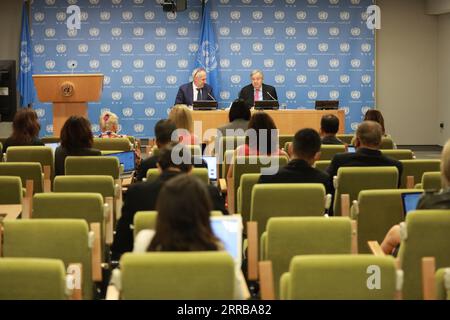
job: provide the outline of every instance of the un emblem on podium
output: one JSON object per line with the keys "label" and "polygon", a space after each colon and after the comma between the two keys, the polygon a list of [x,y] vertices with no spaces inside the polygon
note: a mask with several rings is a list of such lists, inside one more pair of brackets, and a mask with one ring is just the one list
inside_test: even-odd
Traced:
{"label": "un emblem on podium", "polygon": [[73,95],[74,91],[74,87],[73,83],[69,82],[64,82],[61,86],[61,91],[63,96],[66,97],[71,97]]}

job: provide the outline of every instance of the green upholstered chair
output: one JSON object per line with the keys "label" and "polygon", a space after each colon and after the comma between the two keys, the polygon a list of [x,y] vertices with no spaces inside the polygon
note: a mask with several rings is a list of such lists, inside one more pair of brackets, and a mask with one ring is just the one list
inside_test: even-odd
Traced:
{"label": "green upholstered chair", "polygon": [[66,278],[64,265],[61,260],[51,259],[16,258],[0,258],[0,300],[62,300],[68,298],[66,288]]}
{"label": "green upholstered chair", "polygon": [[51,143],[59,143],[60,141],[60,137],[48,136],[44,136],[46,137],[42,137],[41,140],[44,144]]}
{"label": "green upholstered chair", "polygon": [[[134,230],[134,236],[136,236],[139,232],[143,230],[148,229],[154,230],[156,227],[157,215],[157,211],[139,211],[135,213],[133,225],[134,227],[133,232]],[[211,216],[221,216],[223,215],[221,211],[217,211],[213,210],[215,211],[211,211]]]}
{"label": "green upholstered chair", "polygon": [[50,177],[47,179],[52,179],[54,176],[54,162],[53,151],[50,147],[42,146],[12,146],[7,149],[6,156],[7,162],[37,162],[41,164],[42,168],[45,168],[46,166],[50,167]]}
{"label": "green upholstered chair", "polygon": [[332,160],[335,155],[339,153],[343,153],[346,152],[346,146],[344,145],[322,145],[321,148],[320,153],[321,151],[320,160]]}
{"label": "green upholstered chair", "polygon": [[[93,223],[100,223],[102,250],[102,256],[105,257],[105,250],[104,246],[106,242],[106,222],[108,218],[109,209],[104,205],[102,195],[98,193],[50,193],[36,194],[33,198],[33,207],[32,219],[83,219],[90,225]],[[112,241],[108,241],[108,245],[112,243]],[[103,257],[102,261],[107,261]]]}
{"label": "green upholstered chair", "polygon": [[404,272],[403,299],[423,299],[422,291],[421,260],[424,257],[434,257],[436,260],[436,269],[450,266],[450,210],[419,210],[408,213],[405,222],[400,225],[402,239],[398,256],[400,260],[401,268]]}
{"label": "green upholstered chair", "polygon": [[234,206],[234,208],[232,208],[232,212],[236,212],[237,208],[236,198],[237,192],[240,182],[241,176],[244,174],[249,173],[272,174],[277,172],[279,168],[285,166],[288,162],[288,158],[284,156],[249,156],[243,157],[239,156],[237,157],[233,157],[233,171],[232,175],[233,185]]}
{"label": "green upholstered chair", "polygon": [[[402,273],[396,271],[395,260],[393,257],[382,257],[370,255],[308,255],[304,256],[297,256],[292,259],[289,269],[289,273],[282,274],[280,292],[281,299],[290,300],[393,300],[396,296],[396,292],[400,289],[398,285],[401,281]],[[379,273],[379,287],[370,288],[369,284],[377,285],[376,280],[370,281],[371,274],[375,275]]]}
{"label": "green upholstered chair", "polygon": [[384,156],[397,160],[410,160],[414,159],[414,153],[411,151],[413,150],[403,149],[388,149],[384,150],[380,150]]}
{"label": "green upholstered chair", "polygon": [[351,144],[354,137],[354,134],[336,134],[336,137],[342,141],[344,143],[349,145]]}
{"label": "green upholstered chair", "polygon": [[417,192],[422,190],[412,189],[381,189],[379,190],[364,190],[359,193],[358,200],[353,202],[351,213],[351,218],[357,221],[358,249],[358,253],[370,253],[371,251],[367,245],[368,241],[376,240],[381,243],[391,227],[398,224],[404,220],[402,199],[400,194],[410,192]]}
{"label": "green upholstered chair", "polygon": [[[206,168],[193,168],[191,174],[197,177],[201,180],[207,184],[209,184],[209,180],[208,169]],[[147,172],[146,181],[149,182],[153,182],[159,178],[160,172],[158,169],[152,168],[154,169],[149,169]]]}
{"label": "green upholstered chair", "polygon": [[40,163],[34,162],[6,162],[4,163],[0,163],[0,176],[17,176],[21,178],[22,186],[26,186],[26,180],[33,180],[33,193],[39,193],[44,191],[44,180],[43,176],[42,167]]}
{"label": "green upholstered chair", "polygon": [[422,177],[421,187],[425,190],[438,190],[442,189],[442,174],[438,171],[436,172],[424,172],[423,176]]}
{"label": "green upholstered chair", "polygon": [[220,178],[225,178],[227,172],[223,166],[225,162],[225,152],[229,150],[231,155],[228,159],[228,164],[231,160],[232,156],[234,150],[239,146],[245,144],[246,136],[223,136],[216,142],[215,153],[216,157],[220,160],[218,161],[219,167],[219,172]]}
{"label": "green upholstered chair", "polygon": [[70,219],[30,219],[26,220],[7,220],[3,221],[4,229],[3,257],[38,258],[44,258],[59,259],[63,261],[66,268],[72,264],[81,264],[82,268],[82,287],[83,299],[92,299],[93,295],[93,277],[91,249],[92,245],[92,234],[89,233],[87,222],[80,219],[76,220]]}
{"label": "green upholstered chair", "polygon": [[22,204],[23,195],[22,184],[20,177],[10,176],[0,176],[0,205],[11,204]]}
{"label": "green upholstered chair", "polygon": [[[278,138],[279,142],[279,146],[281,147],[285,147],[287,143],[292,143],[294,136],[292,135],[279,135]],[[287,149],[284,150],[287,152]]]}
{"label": "green upholstered chair", "polygon": [[98,176],[92,175],[84,176],[56,176],[54,182],[54,193],[98,193],[102,195],[103,199],[103,203],[107,205],[107,214],[109,218],[107,219],[105,233],[105,240],[107,244],[112,243],[112,236],[114,225],[114,218],[119,219],[121,214],[120,200],[120,189],[111,176]]}
{"label": "green upholstered chair", "polygon": [[401,188],[407,188],[407,176],[414,176],[414,183],[420,183],[422,179],[423,174],[426,172],[433,172],[440,171],[440,160],[419,160],[413,159],[415,160],[400,160],[403,165],[403,170],[401,180]]}
{"label": "green upholstered chair", "polygon": [[331,160],[320,160],[322,161],[317,161],[314,163],[314,167],[319,170],[324,171],[328,168],[331,163]]}
{"label": "green upholstered chair", "polygon": [[124,137],[122,138],[94,138],[93,147],[95,149],[97,149],[103,151],[114,151],[118,152],[123,151],[128,151],[132,150],[133,145],[128,138]]}
{"label": "green upholstered chair", "polygon": [[331,218],[323,217],[290,217],[288,218],[272,218],[268,221],[266,230],[262,235],[260,244],[261,260],[268,260],[272,262],[275,288],[279,288],[279,280],[282,274],[289,270],[289,264],[292,258],[297,255],[320,254],[351,254],[352,228],[350,219],[345,217],[335,217]]}
{"label": "green upholstered chair", "polygon": [[388,137],[383,137],[382,140],[380,147],[380,149],[384,149],[382,150],[389,149],[393,149],[395,148],[395,144],[392,138],[390,136]]}
{"label": "green upholstered chair", "polygon": [[70,156],[65,159],[65,175],[108,175],[113,177],[113,179],[118,180],[120,175],[120,165],[119,160],[115,157],[91,156],[78,156],[76,157]]}
{"label": "green upholstered chair", "polygon": [[439,300],[450,300],[450,268],[442,268],[438,270],[437,271],[435,276],[436,294],[436,298]]}
{"label": "green upholstered chair", "polygon": [[115,277],[119,278],[121,295],[122,299],[131,300],[162,300],[166,299],[177,300],[228,300],[233,299],[235,287],[235,268],[234,261],[228,253],[224,252],[150,252],[152,253],[139,254],[127,253],[123,255],[120,262],[121,266],[120,276]]}
{"label": "green upholstered chair", "polygon": [[349,194],[351,201],[357,200],[359,192],[363,190],[380,189],[395,189],[398,185],[398,171],[396,167],[342,167],[338,169],[337,179],[334,179],[335,190],[334,205],[334,215],[339,216],[341,215],[341,195],[345,194]]}
{"label": "green upholstered chair", "polygon": [[260,173],[255,173],[251,174],[244,174],[241,176],[240,187],[238,188],[237,201],[237,206],[238,208],[237,212],[241,214],[243,219],[244,226],[245,228],[246,224],[250,219],[251,200],[253,187],[256,185],[260,177]]}
{"label": "green upholstered chair", "polygon": [[266,228],[267,221],[273,217],[290,217],[313,216],[323,216],[325,212],[325,187],[321,184],[258,184],[253,187],[250,214],[250,220],[258,223],[259,237]]}

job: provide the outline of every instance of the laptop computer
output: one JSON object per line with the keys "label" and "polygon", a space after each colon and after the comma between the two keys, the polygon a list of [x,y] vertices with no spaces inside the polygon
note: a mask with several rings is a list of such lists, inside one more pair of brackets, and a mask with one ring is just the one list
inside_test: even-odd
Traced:
{"label": "laptop computer", "polygon": [[423,193],[421,192],[413,192],[411,193],[403,193],[401,194],[402,200],[403,210],[404,218],[411,211],[417,210],[417,206],[420,199]]}
{"label": "laptop computer", "polygon": [[216,110],[218,107],[218,102],[213,100],[199,100],[193,102],[193,110]]}
{"label": "laptop computer", "polygon": [[318,100],[316,101],[315,102],[315,109],[318,110],[337,110],[339,106],[339,101],[337,100],[326,100],[320,101],[322,100]]}
{"label": "laptop computer", "polygon": [[121,152],[106,154],[104,156],[114,157],[118,157],[119,162],[123,167],[123,172],[120,176],[128,176],[134,172],[135,170],[135,155],[134,151],[124,151],[126,152]]}
{"label": "laptop computer", "polygon": [[356,152],[356,148],[353,146],[349,145],[347,148],[347,152],[350,153],[354,153]]}
{"label": "laptop computer", "polygon": [[254,106],[256,110],[278,110],[279,108],[279,101],[277,100],[261,100],[259,101],[255,101],[255,106]]}
{"label": "laptop computer", "polygon": [[207,164],[208,174],[210,182],[211,181],[216,181],[217,179],[217,158],[214,156],[202,156],[203,161]]}
{"label": "laptop computer", "polygon": [[235,263],[235,267],[239,269],[241,268],[242,256],[242,232],[243,228],[242,221],[242,217],[239,215],[232,215],[230,216],[214,216],[210,218],[212,230],[215,236],[221,241],[224,246],[225,250],[231,255]]}
{"label": "laptop computer", "polygon": [[52,149],[53,153],[55,152],[56,148],[60,146],[60,143],[46,143],[45,145],[46,147],[50,147]]}

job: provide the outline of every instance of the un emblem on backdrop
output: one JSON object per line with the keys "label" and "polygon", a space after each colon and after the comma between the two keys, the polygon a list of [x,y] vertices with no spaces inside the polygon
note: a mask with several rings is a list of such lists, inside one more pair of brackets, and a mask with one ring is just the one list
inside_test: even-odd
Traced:
{"label": "un emblem on backdrop", "polygon": [[285,76],[280,74],[278,75],[276,75],[275,78],[275,82],[278,84],[284,84],[285,82]]}
{"label": "un emblem on backdrop", "polygon": [[290,68],[294,68],[296,65],[296,60],[294,59],[288,59],[285,61],[286,67]]}
{"label": "un emblem on backdrop", "polygon": [[58,22],[62,22],[66,20],[66,16],[67,17],[65,12],[57,12],[56,15],[56,19]]}
{"label": "un emblem on backdrop", "polygon": [[307,32],[310,37],[314,37],[317,36],[318,32],[318,29],[315,27],[308,27]]}
{"label": "un emblem on backdrop", "polygon": [[337,37],[340,33],[340,29],[337,27],[331,27],[330,29],[329,27],[329,32],[330,36],[335,37]]}
{"label": "un emblem on backdrop", "polygon": [[182,60],[178,60],[178,67],[181,69],[186,69],[188,66],[188,60],[184,59],[180,59]]}
{"label": "un emblem on backdrop", "polygon": [[90,4],[93,5],[98,5],[100,1],[101,0],[89,0]]}
{"label": "un emblem on backdrop", "polygon": [[156,79],[154,76],[150,75],[149,75],[144,78],[144,82],[148,85],[153,85],[155,83]]}
{"label": "un emblem on backdrop", "polygon": [[117,59],[113,60],[112,59],[111,65],[113,69],[120,69],[122,65],[122,61]]}
{"label": "un emblem on backdrop", "polygon": [[365,53],[367,53],[371,51],[371,45],[367,43],[365,43],[361,45],[361,51]]}
{"label": "un emblem on backdrop", "polygon": [[244,59],[241,61],[242,67],[246,68],[250,68],[252,65],[252,60],[250,59]]}
{"label": "un emblem on backdrop", "polygon": [[56,30],[53,28],[49,28],[45,29],[45,36],[48,38],[53,38],[56,34]]}
{"label": "un emblem on backdrop", "polygon": [[89,63],[90,68],[93,69],[98,69],[100,65],[100,64],[99,60],[93,59],[95,60],[90,60]]}
{"label": "un emblem on backdrop", "polygon": [[350,44],[348,43],[341,43],[340,46],[340,51],[344,53],[348,53],[350,50]]}
{"label": "un emblem on backdrop", "polygon": [[344,21],[346,21],[350,20],[350,13],[346,11],[342,11],[341,13],[340,11],[340,19]]}
{"label": "un emblem on backdrop", "polygon": [[144,19],[148,21],[151,21],[155,19],[155,13],[152,11],[146,11],[144,14]]}
{"label": "un emblem on backdrop", "polygon": [[112,92],[111,96],[112,100],[117,101],[121,100],[122,96],[122,93],[118,91],[113,91],[115,92]]}
{"label": "un emblem on backdrop", "polygon": [[129,75],[125,76],[122,77],[122,82],[123,84],[128,86],[132,84],[133,82],[133,77]]}
{"label": "un emblem on backdrop", "polygon": [[154,116],[156,111],[155,109],[150,107],[151,108],[146,108],[144,111],[146,116],[148,117],[152,117]]}
{"label": "un emblem on backdrop", "polygon": [[219,14],[218,11],[211,11],[210,14],[210,18],[213,20],[217,20],[219,18]]}
{"label": "un emblem on backdrop", "polygon": [[352,68],[359,68],[361,65],[361,60],[359,59],[353,59],[352,58],[351,63]]}
{"label": "un emblem on backdrop", "polygon": [[166,98],[166,92],[160,91],[158,91],[158,93],[157,91],[155,95],[156,99],[156,100],[160,101],[164,101]]}
{"label": "un emblem on backdrop", "polygon": [[144,61],[141,59],[137,59],[133,61],[133,67],[136,69],[142,69],[144,66]]}
{"label": "un emblem on backdrop", "polygon": [[221,27],[219,30],[219,34],[222,36],[229,36],[230,32],[230,28],[228,27]]}
{"label": "un emblem on backdrop", "polygon": [[173,85],[177,83],[177,77],[173,75],[168,76],[166,77],[166,81],[169,85]]}
{"label": "un emblem on backdrop", "polygon": [[329,96],[331,100],[336,100],[338,99],[340,95],[339,91],[335,90],[331,91],[330,90]]}
{"label": "un emblem on backdrop", "polygon": [[316,100],[318,95],[317,91],[312,90],[308,92],[308,98],[311,100]]}
{"label": "un emblem on backdrop", "polygon": [[114,27],[116,28],[112,28],[111,31],[112,36],[117,37],[121,36],[122,32],[122,29],[118,27]]}
{"label": "un emblem on backdrop", "polygon": [[198,44],[194,43],[190,43],[189,46],[189,51],[192,53],[194,53],[198,51]]}
{"label": "un emblem on backdrop", "polygon": [[131,117],[133,114],[133,109],[129,107],[122,109],[122,113],[124,117]]}
{"label": "un emblem on backdrop", "polygon": [[294,91],[287,91],[286,94],[286,98],[289,100],[294,100],[296,97],[296,92]]}
{"label": "un emblem on backdrop", "polygon": [[175,52],[177,51],[177,47],[176,43],[170,43],[166,45],[166,50],[171,53]]}
{"label": "un emblem on backdrop", "polygon": [[47,125],[46,128],[46,132],[50,134],[53,133],[53,125],[49,124],[51,125]]}
{"label": "un emblem on backdrop", "polygon": [[140,91],[136,92],[134,92],[133,95],[134,100],[137,101],[142,101],[144,98],[144,93]]}
{"label": "un emblem on backdrop", "polygon": [[290,37],[295,36],[296,32],[296,28],[294,27],[289,27],[285,29],[285,31],[286,35]]}
{"label": "un emblem on backdrop", "polygon": [[327,52],[329,48],[327,43],[320,43],[318,46],[319,51],[322,52]]}
{"label": "un emblem on backdrop", "polygon": [[361,32],[361,29],[357,27],[351,28],[351,32],[350,30],[352,36],[356,37],[360,36]]}
{"label": "un emblem on backdrop", "polygon": [[350,112],[350,108],[346,106],[339,108],[343,110],[344,110],[345,115],[348,115]]}
{"label": "un emblem on backdrop", "polygon": [[53,6],[54,5],[56,0],[45,0],[45,4],[48,6]]}
{"label": "un emblem on backdrop", "polygon": [[164,37],[166,34],[166,28],[162,27],[157,27],[159,28],[156,28],[155,32],[156,36],[160,37]]}
{"label": "un emblem on backdrop", "polygon": [[122,12],[122,19],[126,21],[131,21],[133,18],[133,13],[130,11],[124,11],[126,12]]}
{"label": "un emblem on backdrop", "polygon": [[35,111],[37,115],[39,118],[43,118],[45,115],[45,110],[41,108],[37,108],[39,109],[35,109]]}
{"label": "un emblem on backdrop", "polygon": [[275,46],[275,51],[281,53],[279,52],[283,52],[285,49],[285,44],[280,42],[281,43],[276,43]]}
{"label": "un emblem on backdrop", "polygon": [[283,11],[276,11],[274,14],[274,18],[279,21],[282,20],[286,19],[285,18],[285,12]]}
{"label": "un emblem on backdrop", "polygon": [[317,68],[318,64],[318,60],[313,58],[309,59],[308,59],[307,63],[309,68]]}
{"label": "un emblem on backdrop", "polygon": [[198,11],[190,11],[189,14],[189,18],[191,21],[195,21],[199,20],[200,15]]}
{"label": "un emblem on backdrop", "polygon": [[265,59],[264,62],[263,61],[265,67],[268,68],[273,68],[274,64],[274,60],[272,59]]}
{"label": "un emblem on backdrop", "polygon": [[361,79],[362,83],[366,85],[371,83],[371,76],[366,74],[362,76]]}
{"label": "un emblem on backdrop", "polygon": [[90,47],[86,44],[79,44],[78,49],[79,53],[87,53],[89,48]]}
{"label": "un emblem on backdrop", "polygon": [[361,92],[356,90],[354,91],[352,91],[351,94],[351,98],[355,100],[356,100],[360,99],[361,95]]}
{"label": "un emblem on backdrop", "polygon": [[318,79],[319,83],[323,84],[327,84],[329,80],[329,77],[326,75],[319,75]]}
{"label": "un emblem on backdrop", "polygon": [[93,37],[98,37],[100,34],[100,29],[98,28],[90,28],[89,31],[90,36]]}
{"label": "un emblem on backdrop", "polygon": [[103,21],[109,21],[111,18],[111,13],[108,11],[104,11],[100,12],[100,20]]}
{"label": "un emblem on backdrop", "polygon": [[348,84],[350,81],[350,77],[347,75],[341,75],[340,78],[340,82],[343,84]]}
{"label": "un emblem on backdrop", "polygon": [[239,84],[241,82],[241,78],[240,75],[232,75],[230,79],[233,84]]}
{"label": "un emblem on backdrop", "polygon": [[268,36],[273,36],[274,34],[274,28],[272,27],[265,27],[264,30],[264,35],[270,37]]}
{"label": "un emblem on backdrop", "polygon": [[230,60],[228,59],[222,59],[221,58],[220,63],[221,68],[225,68],[225,69],[230,67]]}
{"label": "un emblem on backdrop", "polygon": [[150,53],[154,52],[156,47],[155,48],[155,44],[151,43],[146,43],[144,47],[145,52]]}
{"label": "un emblem on backdrop", "polygon": [[301,84],[305,84],[307,81],[307,76],[305,75],[298,75],[297,78],[297,83]]}
{"label": "un emblem on backdrop", "polygon": [[263,12],[261,11],[253,11],[252,16],[254,20],[262,20],[263,16]]}
{"label": "un emblem on backdrop", "polygon": [[143,37],[144,35],[144,28],[140,27],[137,27],[133,28],[133,35],[136,37]]}
{"label": "un emblem on backdrop", "polygon": [[338,68],[340,64],[340,63],[339,59],[331,59],[329,63],[330,67],[334,69]]}
{"label": "un emblem on backdrop", "polygon": [[240,49],[241,47],[239,43],[232,43],[230,46],[231,51],[237,53],[235,52],[240,52]]}
{"label": "un emblem on backdrop", "polygon": [[186,27],[179,27],[177,30],[179,36],[184,37],[188,35],[188,31],[190,30]]}
{"label": "un emblem on backdrop", "polygon": [[305,20],[307,16],[307,13],[304,11],[298,11],[296,14],[297,19],[300,20]]}
{"label": "un emblem on backdrop", "polygon": [[259,42],[255,43],[253,43],[252,48],[254,52],[262,52],[263,50],[263,44]]}
{"label": "un emblem on backdrop", "polygon": [[307,48],[307,44],[305,43],[298,43],[296,47],[299,52],[306,52]]}
{"label": "un emblem on backdrop", "polygon": [[43,22],[45,18],[45,14],[41,12],[37,12],[34,14],[34,18],[36,22]]}
{"label": "un emblem on backdrop", "polygon": [[144,131],[145,127],[143,124],[135,124],[133,127],[134,131],[137,133],[142,133]]}
{"label": "un emblem on backdrop", "polygon": [[39,55],[43,53],[44,53],[45,49],[45,46],[40,44],[39,45],[35,45],[34,48],[34,52]]}
{"label": "un emblem on backdrop", "polygon": [[104,76],[104,83],[106,86],[110,84],[111,80],[111,77],[109,76]]}
{"label": "un emblem on backdrop", "polygon": [[242,14],[238,11],[231,11],[230,14],[230,18],[233,20],[239,20],[241,15]]}
{"label": "un emblem on backdrop", "polygon": [[221,91],[220,94],[221,99],[226,100],[228,100],[229,99],[231,95],[229,91]]}
{"label": "un emblem on backdrop", "polygon": [[319,21],[320,20],[322,20],[323,21],[328,19],[328,13],[324,11],[320,11],[318,14]]}
{"label": "un emblem on backdrop", "polygon": [[242,35],[245,36],[251,36],[252,32],[252,28],[248,27],[243,27],[241,30]]}
{"label": "un emblem on backdrop", "polygon": [[130,43],[126,43],[122,45],[122,51],[125,53],[131,53],[133,50],[133,45]]}
{"label": "un emblem on backdrop", "polygon": [[59,44],[56,46],[56,50],[58,54],[62,54],[66,53],[67,49],[67,46],[64,44]]}

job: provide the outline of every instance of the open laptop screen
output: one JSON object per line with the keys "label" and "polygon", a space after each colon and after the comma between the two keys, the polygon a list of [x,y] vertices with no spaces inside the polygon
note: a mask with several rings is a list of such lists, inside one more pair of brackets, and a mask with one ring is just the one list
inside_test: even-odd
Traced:
{"label": "open laptop screen", "polygon": [[210,180],[213,181],[217,180],[217,158],[213,156],[203,156],[202,159],[206,162],[208,170],[208,175]]}
{"label": "open laptop screen", "polygon": [[211,224],[212,230],[216,237],[222,242],[224,246],[226,251],[231,255],[235,262],[236,266],[240,267],[241,263],[242,237],[242,218],[238,214],[233,216],[217,216],[211,217]]}
{"label": "open laptop screen", "polygon": [[117,157],[121,165],[123,165],[124,169],[124,173],[128,173],[134,171],[135,169],[135,155],[134,151],[125,151],[127,152],[122,152],[107,154],[104,155],[107,156],[112,156]]}
{"label": "open laptop screen", "polygon": [[403,205],[403,212],[405,217],[411,211],[417,210],[417,206],[422,194],[421,192],[416,192],[412,193],[401,193]]}

